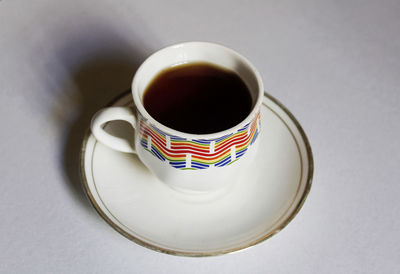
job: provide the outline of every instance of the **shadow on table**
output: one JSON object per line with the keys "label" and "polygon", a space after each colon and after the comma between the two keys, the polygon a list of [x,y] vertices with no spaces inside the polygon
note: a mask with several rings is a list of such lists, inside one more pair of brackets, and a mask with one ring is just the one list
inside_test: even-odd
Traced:
{"label": "shadow on table", "polygon": [[[62,155],[62,166],[67,183],[77,201],[85,208],[90,208],[90,204],[86,198],[82,185],[80,174],[80,155],[83,139],[86,131],[89,127],[92,116],[98,110],[105,106],[115,97],[130,88],[131,82],[135,71],[148,54],[149,50],[133,46],[114,34],[102,32],[100,35],[93,38],[93,35],[88,38],[90,41],[82,41],[82,37],[77,37],[68,42],[62,50],[56,54],[65,67],[71,79],[70,84],[63,92],[62,97],[56,104],[59,108],[63,101],[69,101],[64,105],[60,107],[64,112],[73,113],[73,117],[65,121],[65,128],[63,132],[64,141]],[[70,106],[74,109],[68,110],[64,109]]]}

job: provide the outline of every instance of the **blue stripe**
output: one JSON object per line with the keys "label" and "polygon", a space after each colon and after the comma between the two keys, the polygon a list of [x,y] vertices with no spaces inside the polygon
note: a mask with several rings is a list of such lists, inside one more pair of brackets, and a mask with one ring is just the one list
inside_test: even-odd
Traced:
{"label": "blue stripe", "polygon": [[202,144],[208,144],[212,141],[211,140],[201,139],[195,139],[191,141]]}
{"label": "blue stripe", "polygon": [[152,126],[151,127],[152,129],[160,134],[164,137],[166,136],[166,133],[165,133],[157,128],[158,127]]}
{"label": "blue stripe", "polygon": [[238,158],[242,156],[247,150],[247,149],[242,150],[244,151],[239,152],[236,154],[236,158]]}
{"label": "blue stripe", "polygon": [[186,165],[186,162],[170,162],[172,166],[173,165]]}
{"label": "blue stripe", "polygon": [[173,165],[170,163],[172,167],[179,169],[181,168],[185,168],[185,165]]}
{"label": "blue stripe", "polygon": [[225,165],[231,161],[231,156],[229,156],[229,157],[221,162],[220,162],[214,165],[219,167],[221,166],[224,166]]}
{"label": "blue stripe", "polygon": [[186,162],[170,162],[170,164],[174,166],[178,166],[182,165],[185,166],[186,164]]}
{"label": "blue stripe", "polygon": [[215,139],[212,139],[216,142],[218,142],[227,138],[232,135],[234,134],[232,133],[230,134],[228,134],[219,138]]}
{"label": "blue stripe", "polygon": [[177,136],[170,136],[171,140],[186,140],[186,138],[182,138]]}
{"label": "blue stripe", "polygon": [[201,163],[196,162],[192,162],[191,165],[193,166],[194,165],[206,167],[210,167],[208,166],[210,165]]}
{"label": "blue stripe", "polygon": [[192,164],[191,167],[200,168],[204,168],[202,169],[207,168],[209,167],[207,166],[205,166]]}
{"label": "blue stripe", "polygon": [[164,161],[165,159],[163,155],[162,157],[162,155],[154,145],[151,146],[151,151],[156,154],[157,157]]}
{"label": "blue stripe", "polygon": [[170,163],[171,165],[172,166],[176,168],[185,167],[186,165],[185,164],[181,165],[174,165]]}
{"label": "blue stripe", "polygon": [[255,134],[250,144],[251,145],[254,143],[259,133],[259,130],[257,129]]}
{"label": "blue stripe", "polygon": [[184,166],[187,164],[185,163],[180,163],[168,162],[173,166]]}
{"label": "blue stripe", "polygon": [[152,145],[151,151],[157,156],[160,160],[165,161],[165,158],[156,150],[158,149],[154,149],[156,148]]}
{"label": "blue stripe", "polygon": [[146,148],[147,148],[147,142],[143,140],[140,141],[140,142],[143,147]]}
{"label": "blue stripe", "polygon": [[172,161],[170,162],[176,164],[181,163],[186,163],[186,160],[173,160],[175,161]]}
{"label": "blue stripe", "polygon": [[203,169],[209,168],[208,167],[193,165],[191,165],[192,168]]}
{"label": "blue stripe", "polygon": [[229,163],[231,162],[229,161],[225,161],[221,163],[218,163],[220,164],[214,166],[218,167],[222,167],[228,164]]}
{"label": "blue stripe", "polygon": [[238,130],[238,132],[243,131],[247,129],[249,127],[250,123],[246,124],[245,126]]}

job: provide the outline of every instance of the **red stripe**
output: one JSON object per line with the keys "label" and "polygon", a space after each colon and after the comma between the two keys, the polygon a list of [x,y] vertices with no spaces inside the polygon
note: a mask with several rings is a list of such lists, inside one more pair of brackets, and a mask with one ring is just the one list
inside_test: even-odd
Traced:
{"label": "red stripe", "polygon": [[208,160],[211,161],[209,160],[214,160],[220,158],[220,157],[225,155],[226,154],[231,150],[229,149],[228,149],[224,151],[215,156],[214,155],[216,154],[213,154],[213,157],[211,157],[211,155],[208,157],[204,157],[197,155],[192,155],[192,159]]}
{"label": "red stripe", "polygon": [[[171,151],[172,153],[169,152],[168,149],[167,149],[162,146],[160,146],[160,144],[156,141],[154,141],[154,144],[157,148],[158,149],[164,153],[165,155],[176,158],[177,157],[184,158],[187,156],[184,154],[174,154],[177,152]],[[183,151],[181,152],[179,153],[186,153]]]}
{"label": "red stripe", "polygon": [[150,131],[146,133],[148,134],[146,135],[149,135],[153,138],[151,139],[155,139],[157,140],[163,144],[163,146],[166,146],[166,141],[163,139],[162,139],[156,134]]}
{"label": "red stripe", "polygon": [[217,149],[215,150],[218,151],[224,149],[227,147],[233,146],[232,145],[233,142],[242,143],[246,143],[250,140],[250,136],[246,136],[246,135],[240,138],[234,138],[230,140],[229,141],[229,142],[224,145],[225,146],[220,147]]}
{"label": "red stripe", "polygon": [[[226,142],[230,141],[232,137],[228,137],[227,139],[217,145],[216,144],[216,148],[222,147]],[[244,132],[238,135],[233,137],[233,138],[237,138],[241,136],[246,135],[246,132]]]}
{"label": "red stripe", "polygon": [[172,146],[171,145],[171,149],[177,150],[184,149],[190,149],[200,153],[208,153],[209,151],[209,149],[200,149],[195,146],[194,146],[190,144],[186,144],[188,145],[174,146],[176,145]]}
{"label": "red stripe", "polygon": [[179,142],[171,141],[171,148],[179,148],[181,147],[190,146],[197,149],[201,150],[208,151],[208,148],[204,148],[204,146],[199,146],[201,145],[190,143],[185,142],[187,141],[181,142]]}

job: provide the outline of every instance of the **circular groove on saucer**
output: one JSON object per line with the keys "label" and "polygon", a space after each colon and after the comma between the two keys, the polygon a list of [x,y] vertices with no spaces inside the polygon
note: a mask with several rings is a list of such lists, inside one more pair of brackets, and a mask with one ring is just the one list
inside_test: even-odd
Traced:
{"label": "circular groove on saucer", "polygon": [[[81,154],[81,177],[85,192],[91,203],[100,216],[112,227],[121,234],[127,238],[143,246],[157,251],[174,255],[187,256],[214,256],[232,252],[252,246],[261,242],[269,238],[284,228],[297,214],[301,208],[310,190],[313,176],[313,160],[311,148],[303,129],[291,113],[277,100],[265,92],[264,96],[274,103],[280,109],[284,112],[295,126],[305,147],[307,160],[308,164],[306,169],[307,171],[307,176],[305,180],[305,187],[296,206],[289,215],[282,219],[291,208],[292,205],[295,201],[303,179],[303,175],[300,176],[300,182],[295,196],[291,204],[275,223],[280,223],[279,227],[251,241],[246,241],[231,248],[217,251],[200,252],[194,251],[184,251],[176,249],[166,248],[159,245],[151,240],[141,236],[140,238],[135,236],[135,232],[120,222],[117,224],[107,216],[99,204],[102,203],[103,207],[107,208],[102,200],[100,195],[97,192],[98,199],[95,198],[89,186],[87,179],[87,175],[85,171],[85,162],[86,146],[91,135],[89,129],[86,133],[83,142]],[[289,131],[293,138],[299,151],[301,164],[303,165],[299,144],[292,131],[283,118],[270,107],[264,104],[283,122]],[[123,93],[116,98],[108,105],[112,105],[129,95],[130,91]],[[108,209],[110,215],[117,219]],[[303,172],[303,167],[302,165],[300,171]],[[94,184],[95,189],[97,190],[96,184]],[[93,163],[92,159],[90,162]]]}

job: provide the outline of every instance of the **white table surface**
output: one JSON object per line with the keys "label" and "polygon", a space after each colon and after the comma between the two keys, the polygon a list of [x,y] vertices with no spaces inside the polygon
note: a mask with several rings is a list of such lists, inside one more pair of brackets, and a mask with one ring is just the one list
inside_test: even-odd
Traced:
{"label": "white table surface", "polygon": [[[108,0],[54,1],[46,0],[34,1],[0,0],[0,142],[0,273],[400,273],[400,1],[158,1]],[[117,94],[128,88],[136,67],[152,52],[167,45],[190,40],[211,41],[227,45],[247,56],[261,72],[267,91],[284,103],[296,116],[306,131],[314,152],[315,168],[314,181],[309,197],[299,214],[283,231],[260,245],[237,253],[209,258],[184,258],[158,253],[131,242],[109,227],[94,211],[80,188],[78,169],[79,150],[82,136],[92,114]]]}

